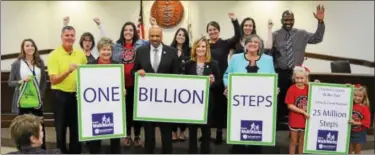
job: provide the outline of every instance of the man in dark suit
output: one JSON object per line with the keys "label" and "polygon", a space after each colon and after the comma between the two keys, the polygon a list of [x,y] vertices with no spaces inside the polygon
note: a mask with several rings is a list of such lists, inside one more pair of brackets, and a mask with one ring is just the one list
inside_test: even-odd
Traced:
{"label": "man in dark suit", "polygon": [[[163,35],[162,28],[156,26],[152,26],[149,31],[149,42],[151,43],[140,47],[136,51],[136,55],[133,69],[133,73],[137,72],[141,76],[147,76],[147,73],[180,74],[180,62],[177,54],[177,50],[173,48],[162,43]],[[148,122],[144,122],[145,134],[145,148],[146,154],[150,154],[154,153],[155,145],[155,126],[159,126],[161,132],[162,146],[162,154],[173,154],[172,137],[172,127],[170,123]]]}

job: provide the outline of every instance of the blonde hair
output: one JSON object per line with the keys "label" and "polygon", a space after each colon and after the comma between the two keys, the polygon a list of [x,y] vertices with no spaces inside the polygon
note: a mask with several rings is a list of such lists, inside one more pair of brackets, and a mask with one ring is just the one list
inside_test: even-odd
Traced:
{"label": "blonde hair", "polygon": [[107,37],[102,37],[99,41],[97,45],[98,51],[99,53],[101,49],[107,46],[111,46],[110,47],[112,51],[112,45],[114,44],[112,39],[111,39]]}
{"label": "blonde hair", "polygon": [[191,60],[196,61],[197,61],[197,58],[196,49],[200,44],[204,42],[205,44],[206,42],[206,53],[205,58],[206,56],[206,62],[210,62],[211,60],[211,53],[210,46],[208,41],[209,40],[204,37],[201,37],[201,38],[195,41],[191,49]]}
{"label": "blonde hair", "polygon": [[303,73],[306,77],[307,82],[308,84],[309,76],[309,71],[307,71],[305,67],[300,66],[296,66],[293,70],[293,73],[292,78],[293,82],[295,82],[296,74],[299,73]]}
{"label": "blonde hair", "polygon": [[254,38],[258,39],[259,40],[259,44],[258,45],[259,49],[257,53],[259,55],[261,55],[263,53],[264,47],[263,41],[261,37],[255,34],[252,34],[244,38],[245,42],[244,40],[244,51],[247,52],[247,44]]}
{"label": "blonde hair", "polygon": [[369,107],[370,102],[369,104],[369,102],[368,95],[366,87],[360,85],[358,86],[355,85],[354,88],[354,92],[359,91],[363,93],[364,95],[363,100],[361,104],[365,105],[365,106]]}
{"label": "blonde hair", "polygon": [[16,144],[17,149],[20,150],[24,147],[29,147],[31,144],[30,137],[33,136],[37,138],[39,138],[40,128],[41,122],[42,124],[42,120],[41,118],[34,115],[28,114],[23,114],[25,115],[20,115],[16,117],[13,120],[10,126],[10,131],[11,137]]}

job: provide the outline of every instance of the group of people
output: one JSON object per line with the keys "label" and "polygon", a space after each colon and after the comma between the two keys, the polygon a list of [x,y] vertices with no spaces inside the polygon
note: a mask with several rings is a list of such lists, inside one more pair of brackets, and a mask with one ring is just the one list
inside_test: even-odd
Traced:
{"label": "group of people", "polygon": [[[214,21],[209,22],[206,28],[209,38],[202,37],[194,41],[191,47],[188,34],[186,28],[178,28],[170,46],[163,43],[163,29],[157,26],[155,19],[151,19],[151,27],[148,34],[148,40],[139,39],[136,26],[133,22],[127,22],[122,26],[118,40],[114,41],[105,35],[100,19],[93,18],[100,31],[101,37],[96,45],[93,34],[87,32],[83,33],[79,41],[80,49],[74,48],[76,33],[75,28],[69,25],[69,17],[65,17],[61,35],[62,44],[49,54],[46,66],[39,56],[37,47],[33,39],[26,39],[22,42],[20,56],[12,65],[9,81],[9,85],[15,88],[12,110],[20,115],[30,113],[36,116],[43,116],[43,104],[42,100],[48,75],[51,83],[57,146],[64,153],[82,153],[81,144],[78,139],[78,128],[76,88],[76,70],[78,65],[87,64],[124,64],[126,96],[127,136],[122,140],[125,146],[142,146],[143,142],[140,136],[141,129],[143,125],[145,133],[144,145],[145,153],[154,153],[155,147],[155,127],[159,127],[161,132],[162,153],[173,153],[173,141],[186,140],[185,129],[189,129],[189,153],[210,153],[211,128],[217,128],[215,143],[219,144],[223,142],[223,129],[226,125],[228,74],[233,73],[277,73],[279,90],[278,99],[278,122],[287,121],[282,119],[289,113],[289,123],[291,134],[290,153],[296,153],[294,149],[297,142],[299,147],[298,153],[301,153],[302,144],[300,137],[298,142],[296,136],[303,137],[304,123],[306,115],[305,106],[295,105],[296,96],[307,95],[308,72],[304,67],[300,67],[303,63],[306,45],[320,43],[323,39],[325,29],[324,20],[324,7],[319,5],[314,15],[317,20],[318,28],[314,34],[301,29],[294,28],[294,14],[289,10],[283,12],[281,16],[282,28],[272,32],[273,23],[269,20],[267,38],[265,42],[257,34],[255,20],[247,16],[240,24],[234,13],[228,13],[234,28],[234,36],[228,39],[221,39],[220,34],[220,26],[218,22]],[[210,89],[208,123],[204,125],[163,123],[159,122],[139,122],[133,120],[134,90],[134,76],[137,72],[141,76],[145,76],[149,73],[180,74],[209,76],[211,85]],[[23,134],[11,134],[16,141],[19,152],[30,152],[30,146],[34,146],[34,139],[40,139],[38,142],[39,152],[45,149],[45,129],[42,121],[37,121],[40,125],[40,135],[35,124],[24,126]],[[35,92],[41,97],[37,106],[24,106],[20,99],[24,94],[20,87],[33,80],[38,87]],[[250,146],[234,145],[231,153],[261,153],[261,146]],[[101,153],[101,140],[87,141],[88,148],[90,153]],[[121,139],[111,139],[111,153],[121,153]],[[364,94],[357,93],[354,102],[362,103],[366,96],[365,91],[359,91]],[[66,146],[66,127],[69,127],[70,141],[68,150]],[[351,123],[361,126],[363,130],[369,126],[357,120]],[[25,135],[32,136],[29,140],[19,141]],[[202,130],[202,135],[198,140],[197,133],[198,128]],[[16,120],[11,128],[19,131]],[[25,119],[32,119],[31,115],[24,115]],[[277,129],[279,130],[283,127],[278,123]],[[200,140],[200,152],[197,145]],[[48,74],[44,71],[47,65]],[[133,135],[130,131],[133,126]],[[364,115],[363,119],[369,119]]]}

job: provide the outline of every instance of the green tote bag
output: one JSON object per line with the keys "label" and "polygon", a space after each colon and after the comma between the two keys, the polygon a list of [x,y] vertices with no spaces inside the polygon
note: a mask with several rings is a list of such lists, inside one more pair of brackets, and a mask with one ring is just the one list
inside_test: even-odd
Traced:
{"label": "green tote bag", "polygon": [[33,76],[31,76],[29,81],[28,82],[24,82],[19,88],[20,88],[19,93],[20,91],[19,100],[19,107],[22,108],[36,108],[40,107],[40,96],[38,83],[35,77]]}

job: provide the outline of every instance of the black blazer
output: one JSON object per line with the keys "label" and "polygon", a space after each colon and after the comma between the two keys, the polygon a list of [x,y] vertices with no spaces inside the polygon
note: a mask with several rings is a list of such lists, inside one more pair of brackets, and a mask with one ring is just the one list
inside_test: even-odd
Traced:
{"label": "black blazer", "polygon": [[[86,64],[98,64],[98,62],[99,58],[97,58],[97,59],[89,62]],[[119,64],[121,63],[111,60],[111,64]]]}
{"label": "black blazer", "polygon": [[174,48],[163,44],[163,48],[161,56],[161,59],[158,68],[156,72],[152,67],[150,57],[150,44],[146,44],[136,49],[136,55],[134,63],[134,66],[132,71],[133,75],[139,70],[141,69],[145,70],[146,73],[154,73],[175,74],[179,74],[180,72],[181,61],[178,57],[177,50]]}
{"label": "black blazer", "polygon": [[[203,75],[207,75],[213,74],[215,79],[214,83],[211,86],[211,88],[217,86],[220,82],[221,81],[220,76],[220,71],[219,66],[217,61],[213,60],[210,61],[212,62],[206,62],[204,66],[204,68]],[[197,68],[197,62],[192,60],[188,60],[183,66],[182,70],[182,74],[191,75],[197,75],[197,71],[196,66]]]}
{"label": "black blazer", "polygon": [[189,60],[190,60],[190,54],[191,48],[190,47],[188,48],[183,49],[181,56],[179,57],[182,62],[183,63],[184,63]]}

